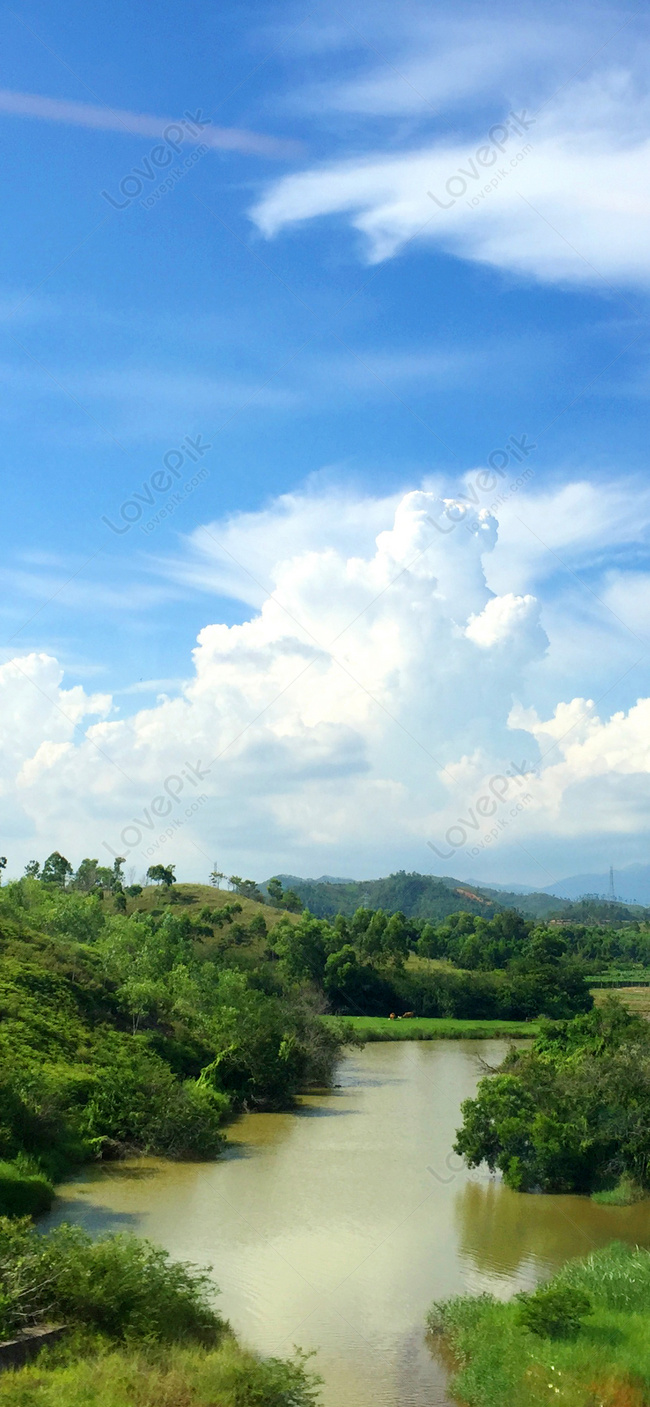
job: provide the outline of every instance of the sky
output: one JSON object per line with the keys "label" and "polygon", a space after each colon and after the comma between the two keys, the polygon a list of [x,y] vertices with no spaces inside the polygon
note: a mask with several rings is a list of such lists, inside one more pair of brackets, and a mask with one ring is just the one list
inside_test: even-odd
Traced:
{"label": "sky", "polygon": [[400,869],[543,888],[569,874],[646,861],[650,828],[650,631],[647,310],[650,281],[650,39],[647,15],[626,5],[504,4],[358,4],[350,14],[329,4],[158,4],[154,16],[122,3],[28,3],[4,12],[0,109],[4,167],[0,289],[0,402],[4,508],[0,608],[0,843],[11,875],[57,848],[72,861],[123,855],[131,879],[162,860],[182,879],[206,880],[211,868],[262,880],[275,873],[371,878]]}

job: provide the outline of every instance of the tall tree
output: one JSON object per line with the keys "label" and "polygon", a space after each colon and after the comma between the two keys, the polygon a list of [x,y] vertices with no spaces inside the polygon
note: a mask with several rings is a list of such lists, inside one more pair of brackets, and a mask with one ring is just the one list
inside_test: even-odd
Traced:
{"label": "tall tree", "polygon": [[45,861],[42,869],[41,878],[43,882],[53,884],[64,887],[68,876],[73,873],[73,867],[65,857],[55,850]]}

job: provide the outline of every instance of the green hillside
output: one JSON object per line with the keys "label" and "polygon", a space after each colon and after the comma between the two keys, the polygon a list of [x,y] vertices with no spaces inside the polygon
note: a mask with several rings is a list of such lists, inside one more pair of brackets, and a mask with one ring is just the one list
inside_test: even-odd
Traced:
{"label": "green hillside", "polygon": [[522,895],[491,890],[464,883],[451,877],[438,877],[400,871],[382,879],[336,883],[308,880],[286,875],[279,876],[283,884],[291,887],[316,917],[329,917],[340,913],[351,917],[359,906],[390,912],[403,912],[406,917],[442,921],[452,913],[463,911],[491,918],[501,909],[508,907],[516,908],[532,917],[544,917],[564,906],[560,901],[545,894]]}
{"label": "green hillside", "polygon": [[387,877],[373,880],[334,882],[304,879],[293,875],[278,875],[284,887],[290,886],[315,917],[326,918],[341,914],[351,917],[359,907],[382,910],[387,913],[401,912],[408,918],[440,922],[453,913],[463,911],[489,918],[505,908],[516,909],[527,917],[541,920],[557,917],[583,923],[605,923],[616,926],[631,920],[648,918],[650,912],[638,906],[595,899],[563,900],[543,892],[525,894],[496,890],[448,877],[427,876],[414,872],[399,871]]}

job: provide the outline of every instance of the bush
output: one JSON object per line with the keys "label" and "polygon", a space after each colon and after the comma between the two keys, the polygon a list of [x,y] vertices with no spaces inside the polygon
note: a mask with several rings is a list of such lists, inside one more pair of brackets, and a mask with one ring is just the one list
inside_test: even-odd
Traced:
{"label": "bush", "polygon": [[584,1319],[593,1312],[590,1297],[582,1291],[570,1285],[555,1285],[541,1288],[531,1295],[522,1296],[518,1317],[519,1323],[540,1337],[556,1339],[576,1337]]}
{"label": "bush", "polygon": [[192,1080],[181,1083],[163,1060],[149,1048],[145,1038],[111,1032],[98,1044],[90,1094],[79,1120],[81,1135],[97,1142],[98,1147],[114,1144],[118,1152],[131,1148],[177,1157],[215,1157],[221,1150],[224,1141],[219,1126],[228,1106],[228,1100],[223,1094],[199,1086]]}
{"label": "bush", "polygon": [[111,1235],[95,1241],[80,1228],[64,1224],[43,1236],[33,1229],[26,1218],[18,1221],[0,1218],[0,1327],[5,1338],[17,1329],[53,1318],[99,1332],[112,1340],[214,1343],[223,1324],[209,1303],[214,1288],[207,1274],[186,1263],[172,1262],[165,1251],[129,1234]]}
{"label": "bush", "polygon": [[54,1195],[54,1188],[48,1179],[41,1173],[24,1172],[14,1163],[2,1161],[0,1165],[0,1216],[36,1216],[50,1210]]}

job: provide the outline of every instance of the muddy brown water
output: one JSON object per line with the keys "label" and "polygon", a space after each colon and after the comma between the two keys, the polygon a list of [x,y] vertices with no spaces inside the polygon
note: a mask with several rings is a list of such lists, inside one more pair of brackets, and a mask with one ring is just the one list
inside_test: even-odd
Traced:
{"label": "muddy brown water", "polygon": [[423,1323],[431,1301],[455,1293],[489,1291],[504,1298],[547,1277],[566,1260],[616,1238],[650,1246],[650,1203],[628,1208],[605,1208],[579,1197],[517,1195],[483,1171],[468,1172],[450,1151],[462,1099],[472,1094],[481,1075],[480,1058],[494,1065],[506,1054],[503,1041],[440,1041],[371,1044],[343,1058],[332,1093],[303,1098],[296,1113],[246,1115],[230,1129],[226,1156],[214,1163],[171,1163],[149,1159],[94,1168],[62,1188],[45,1226],[72,1219],[95,1233],[126,1228],[162,1244],[176,1258],[212,1264],[221,1308],[243,1341],[266,1354],[289,1355],[294,1345],[317,1350],[314,1362],[324,1378],[324,1407],[440,1407],[448,1402],[445,1373],[427,1349]]}

